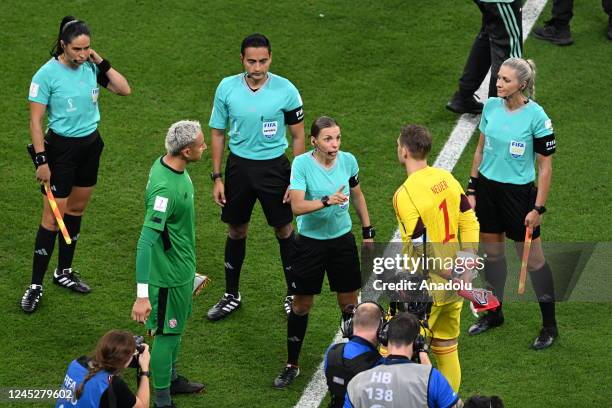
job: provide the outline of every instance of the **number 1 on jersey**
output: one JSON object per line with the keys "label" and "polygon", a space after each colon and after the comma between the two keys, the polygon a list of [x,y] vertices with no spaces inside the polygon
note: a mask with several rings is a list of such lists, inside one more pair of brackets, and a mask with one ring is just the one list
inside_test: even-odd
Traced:
{"label": "number 1 on jersey", "polygon": [[445,229],[445,238],[443,239],[443,243],[446,243],[455,238],[455,234],[450,234],[450,230],[449,219],[447,204],[446,199],[445,199],[439,204],[439,209],[443,212]]}

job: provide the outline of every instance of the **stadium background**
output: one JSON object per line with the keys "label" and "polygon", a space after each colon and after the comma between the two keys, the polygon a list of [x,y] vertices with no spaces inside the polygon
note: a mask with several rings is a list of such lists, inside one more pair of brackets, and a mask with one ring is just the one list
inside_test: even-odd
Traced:
{"label": "stadium background", "polygon": [[[480,21],[478,10],[470,1],[298,2],[185,1],[147,2],[102,2],[58,2],[7,1],[0,4],[2,74],[0,78],[0,132],[2,139],[0,162],[0,313],[0,388],[56,388],[61,382],[69,360],[90,351],[99,337],[110,327],[142,332],[128,317],[134,297],[134,255],[143,215],[143,194],[149,166],[163,151],[163,136],[170,123],[187,117],[207,124],[215,88],[222,77],[240,72],[239,43],[247,33],[264,32],[271,39],[274,58],[271,71],[291,79],[303,95],[307,127],[320,113],[337,117],[343,129],[343,149],[354,153],[360,162],[362,183],[379,242],[391,237],[396,226],[390,197],[406,175],[396,162],[395,141],[401,124],[411,121],[429,126],[435,138],[433,158],[443,145],[458,118],[443,108],[452,93]],[[33,238],[40,215],[40,199],[25,146],[29,139],[27,93],[31,76],[46,61],[62,16],[70,13],[88,22],[92,30],[92,48],[108,59],[128,78],[134,94],[126,98],[110,97],[105,90],[101,96],[101,132],[106,143],[98,185],[84,222],[75,264],[94,291],[82,297],[53,286],[48,273],[41,308],[32,316],[22,314],[17,304],[29,280]],[[196,189],[198,272],[211,275],[213,282],[197,300],[182,348],[181,370],[186,376],[206,382],[210,391],[206,395],[176,398],[178,406],[249,406],[282,407],[295,405],[335,332],[339,318],[334,298],[326,290],[316,301],[302,355],[300,376],[288,391],[274,391],[270,384],[285,360],[285,319],[280,302],[284,294],[277,243],[258,209],[253,218],[242,281],[243,308],[228,320],[212,324],[202,318],[223,291],[222,251],[226,230],[211,199],[210,156],[206,152],[203,160],[189,168]],[[572,28],[576,44],[566,49],[528,38],[524,54],[538,64],[537,98],[553,120],[558,142],[552,189],[545,219],[544,240],[560,242],[609,240],[611,204],[609,152],[612,43],[603,37],[607,21],[598,1],[576,1]],[[561,336],[554,348],[538,353],[527,350],[540,325],[536,303],[507,305],[507,325],[486,335],[460,339],[463,378],[461,396],[477,393],[501,395],[509,407],[574,406],[606,406],[610,396],[607,384],[611,303],[562,303],[557,311]],[[460,180],[466,179],[476,141],[474,137],[453,172]],[[539,18],[540,23],[550,15],[550,3]],[[464,329],[473,320],[466,311],[462,324]],[[133,382],[129,369],[124,375]]]}

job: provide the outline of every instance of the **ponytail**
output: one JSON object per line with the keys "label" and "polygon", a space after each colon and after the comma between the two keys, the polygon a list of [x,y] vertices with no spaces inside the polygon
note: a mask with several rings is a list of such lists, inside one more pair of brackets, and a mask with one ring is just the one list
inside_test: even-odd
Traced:
{"label": "ponytail", "polygon": [[528,65],[531,71],[531,74],[528,79],[525,91],[527,92],[527,97],[531,99],[535,99],[535,87],[536,69],[535,62],[531,59],[526,59],[525,61]]}
{"label": "ponytail", "polygon": [[66,45],[70,43],[75,38],[81,35],[90,36],[90,31],[85,22],[78,20],[73,16],[64,16],[60,24],[58,36],[50,52],[52,57],[56,58],[61,55],[64,51],[62,46],[62,42]]}

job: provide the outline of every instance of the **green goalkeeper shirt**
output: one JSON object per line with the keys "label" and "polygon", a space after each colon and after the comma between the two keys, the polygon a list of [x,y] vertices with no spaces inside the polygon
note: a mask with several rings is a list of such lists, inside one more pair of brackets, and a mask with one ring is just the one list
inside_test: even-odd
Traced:
{"label": "green goalkeeper shirt", "polygon": [[148,271],[144,270],[137,270],[137,282],[150,284],[162,287],[177,287],[193,281],[195,273],[195,232],[194,191],[192,182],[187,171],[178,172],[166,165],[160,157],[153,165],[150,171],[145,197],[146,211],[144,221],[144,226],[160,232],[160,239],[155,240],[151,253]]}

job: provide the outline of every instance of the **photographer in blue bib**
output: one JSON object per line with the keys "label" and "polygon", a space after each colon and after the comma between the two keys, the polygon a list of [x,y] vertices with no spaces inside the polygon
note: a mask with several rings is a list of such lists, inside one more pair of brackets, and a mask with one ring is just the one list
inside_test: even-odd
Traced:
{"label": "photographer in blue bib", "polygon": [[[143,342],[143,338],[124,331],[113,330],[108,332],[99,340],[94,353],[90,356],[82,356],[72,361],[68,368],[61,387],[67,398],[57,399],[56,408],[112,408],[147,408],[149,404],[149,365],[150,359],[149,346]],[[133,394],[119,374],[127,367],[136,369],[139,383],[136,395]]]}
{"label": "photographer in blue bib", "polygon": [[286,365],[273,382],[274,388],[281,389],[290,385],[299,374],[298,361],[308,322],[308,314],[313,305],[314,295],[320,294],[326,272],[331,291],[336,292],[339,307],[345,320],[352,316],[352,307],[357,304],[358,291],[361,287],[360,261],[349,212],[349,196],[361,222],[363,242],[372,242],[375,234],[369,216],[366,201],[359,183],[357,161],[352,154],[340,150],[341,140],[340,126],[333,118],[322,116],[315,120],[311,127],[311,141],[314,149],[295,158],[292,164],[290,190],[292,211],[297,217],[297,235],[294,255],[288,275],[289,284],[294,296],[287,322],[287,341],[288,355]]}
{"label": "photographer in blue bib", "polygon": [[[70,245],[61,237],[58,243],[58,264],[53,276],[53,283],[79,293],[89,293],[91,289],[72,268],[72,262],[81,227],[81,219],[93,192],[97,179],[99,163],[104,144],[97,129],[100,116],[98,105],[100,85],[116,95],[129,95],[131,91],[128,81],[91,47],[91,35],[87,24],[71,16],[67,16],[62,19],[57,40],[50,59],[33,76],[29,89],[30,112],[30,129],[36,169],[36,179],[41,185],[43,196],[43,212],[35,243],[31,283],[20,301],[23,312],[32,313],[38,308],[43,294],[43,280],[54,248],[58,227],[51,207],[45,195],[45,183],[56,197],[57,205],[72,241]],[[43,120],[46,112],[48,121],[46,136],[43,131]]]}
{"label": "photographer in blue bib", "polygon": [[330,395],[330,408],[339,408],[343,406],[347,385],[354,376],[381,363],[382,357],[378,350],[382,330],[385,324],[385,311],[378,303],[371,301],[364,301],[355,307],[350,318],[342,322],[342,329],[343,337],[347,337],[349,341],[335,344],[329,347],[325,353],[324,366],[324,371]]}
{"label": "photographer in blue bib", "polygon": [[[446,379],[437,369],[432,367],[426,351],[416,344],[421,327],[418,317],[408,312],[400,312],[389,321],[383,331],[381,343],[387,343],[389,355],[383,359],[381,364],[358,374],[349,382],[344,402],[344,408],[362,408],[379,406],[388,408],[397,407],[436,407],[461,408],[463,404]],[[415,362],[414,354],[418,354],[420,363]]]}
{"label": "photographer in blue bib", "polygon": [[[481,134],[474,156],[469,184],[466,193],[480,223],[480,242],[487,256],[484,268],[484,276],[498,299],[502,302],[507,274],[505,251],[505,237],[514,241],[518,257],[522,255],[527,226],[532,229],[532,242],[527,266],[538,301],[542,317],[542,327],[540,333],[533,343],[532,348],[538,350],[550,347],[558,335],[555,313],[555,296],[552,272],[544,256],[540,235],[540,226],[552,180],[552,155],[557,149],[551,121],[541,106],[535,102],[535,66],[533,61],[520,58],[509,58],[501,65],[496,82],[498,97],[489,98],[484,107],[479,127]],[[503,324],[504,318],[501,306],[485,314],[469,329],[469,334],[475,335]],[[535,166],[537,166],[537,189],[533,183],[536,177]]]}

